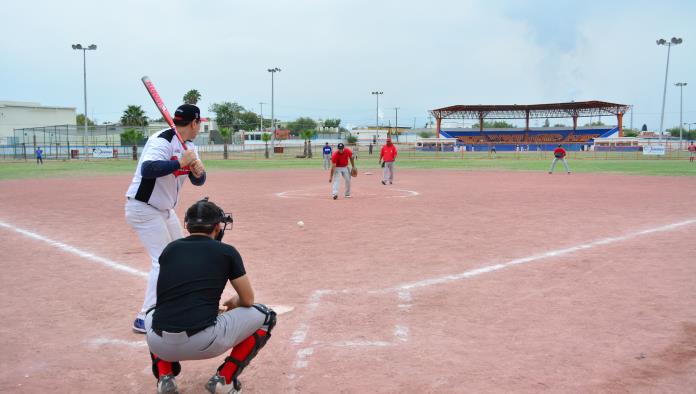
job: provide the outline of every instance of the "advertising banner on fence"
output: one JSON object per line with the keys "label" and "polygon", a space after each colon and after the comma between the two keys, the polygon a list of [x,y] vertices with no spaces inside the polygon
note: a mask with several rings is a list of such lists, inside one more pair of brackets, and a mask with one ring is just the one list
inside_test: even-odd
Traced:
{"label": "advertising banner on fence", "polygon": [[113,149],[109,148],[102,148],[98,147],[92,149],[92,156],[95,158],[114,158]]}
{"label": "advertising banner on fence", "polygon": [[644,146],[643,147],[643,154],[646,155],[664,155],[665,153],[665,145],[646,145]]}

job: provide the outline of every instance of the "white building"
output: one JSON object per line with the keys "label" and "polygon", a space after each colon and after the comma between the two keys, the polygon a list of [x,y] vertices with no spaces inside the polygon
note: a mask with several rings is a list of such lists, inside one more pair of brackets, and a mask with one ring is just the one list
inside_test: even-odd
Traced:
{"label": "white building", "polygon": [[14,129],[26,128],[43,126],[66,125],[76,125],[76,108],[72,107],[65,107],[43,106],[38,103],[26,102],[0,101],[0,145],[10,144],[14,144],[13,135]]}

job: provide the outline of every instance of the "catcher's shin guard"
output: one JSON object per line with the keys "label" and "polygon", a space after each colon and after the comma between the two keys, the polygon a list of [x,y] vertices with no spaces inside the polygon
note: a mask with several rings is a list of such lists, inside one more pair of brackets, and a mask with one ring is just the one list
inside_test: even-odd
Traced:
{"label": "catcher's shin guard", "polygon": [[237,379],[243,370],[264,346],[271,336],[271,332],[276,323],[276,314],[273,310],[262,304],[255,304],[252,306],[266,316],[263,325],[253,334],[235,346],[231,351],[230,356],[226,357],[224,363],[217,369],[218,375],[223,376],[228,384],[234,382],[236,388],[238,385]]}
{"label": "catcher's shin guard", "polygon": [[181,366],[179,362],[171,362],[160,359],[159,356],[155,355],[154,353],[150,352],[152,363],[152,371],[154,376],[158,379],[164,375],[171,375],[178,376],[181,370]]}

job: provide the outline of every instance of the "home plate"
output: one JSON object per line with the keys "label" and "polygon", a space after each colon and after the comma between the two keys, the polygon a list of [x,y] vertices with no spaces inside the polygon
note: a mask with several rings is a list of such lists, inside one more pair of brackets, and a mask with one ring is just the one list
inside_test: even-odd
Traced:
{"label": "home plate", "polygon": [[373,173],[371,172],[364,172],[364,175],[373,175]]}
{"label": "home plate", "polygon": [[269,305],[271,304],[267,305],[267,306],[275,311],[277,315],[281,315],[290,312],[295,309],[293,308],[295,307],[284,305]]}

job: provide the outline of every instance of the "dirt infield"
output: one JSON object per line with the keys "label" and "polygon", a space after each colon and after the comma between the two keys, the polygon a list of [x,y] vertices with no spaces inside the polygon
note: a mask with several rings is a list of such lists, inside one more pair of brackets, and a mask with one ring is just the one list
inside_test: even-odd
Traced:
{"label": "dirt infield", "polygon": [[[317,170],[211,172],[204,188],[186,185],[178,213],[205,194],[234,215],[234,228],[225,238],[240,250],[260,302],[295,308],[281,316],[270,342],[241,376],[247,393],[416,393],[534,393],[539,392],[684,393],[696,387],[696,273],[692,248],[696,239],[696,180],[690,178],[521,172],[447,171],[397,171],[395,185],[382,186],[377,175],[361,175],[354,179],[352,199],[331,200],[327,173]],[[130,324],[142,301],[149,261],[134,232],[124,223],[123,208],[129,175],[0,182],[1,308],[0,392],[155,392],[144,336],[130,332]],[[222,359],[184,363],[179,383],[183,393],[198,393]]]}

